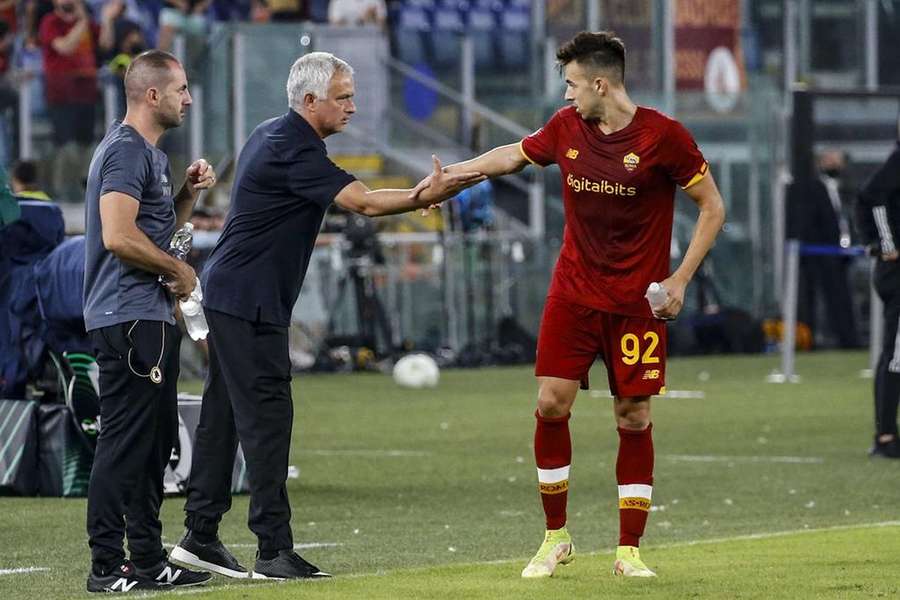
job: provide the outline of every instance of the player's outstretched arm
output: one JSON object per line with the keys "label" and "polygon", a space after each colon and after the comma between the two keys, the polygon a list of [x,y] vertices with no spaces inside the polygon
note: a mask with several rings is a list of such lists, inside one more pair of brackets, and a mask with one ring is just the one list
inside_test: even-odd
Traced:
{"label": "player's outstretched arm", "polygon": [[336,203],[347,210],[368,216],[379,216],[407,212],[437,204],[455,195],[460,191],[485,180],[485,176],[479,172],[461,171],[450,173],[443,169],[437,157],[433,156],[433,172],[426,178],[430,182],[428,186],[417,193],[412,189],[390,189],[370,190],[361,182],[355,181],[344,187],[335,198]]}
{"label": "player's outstretched arm", "polygon": [[[475,172],[483,174],[488,178],[511,174],[519,171],[529,164],[528,160],[523,154],[518,143],[497,147],[475,158],[450,165],[443,168],[444,173],[456,174],[470,172]],[[417,184],[411,193],[412,197],[417,197],[430,186],[433,175],[432,173]]]}
{"label": "player's outstretched arm", "polygon": [[519,143],[497,147],[475,158],[447,166],[444,170],[449,173],[454,173],[474,171],[481,173],[490,178],[514,173],[523,169],[529,162],[519,149]]}
{"label": "player's outstretched arm", "polygon": [[697,204],[699,211],[697,223],[687,250],[679,267],[669,278],[662,282],[669,295],[668,301],[655,313],[662,318],[675,318],[682,308],[686,288],[700,264],[712,246],[725,220],[724,202],[710,172],[705,177],[693,185],[685,189],[686,194]]}

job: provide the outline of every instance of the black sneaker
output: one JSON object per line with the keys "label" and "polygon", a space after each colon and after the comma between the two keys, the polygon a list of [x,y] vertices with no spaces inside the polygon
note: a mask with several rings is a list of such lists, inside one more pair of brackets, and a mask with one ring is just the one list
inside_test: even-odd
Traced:
{"label": "black sneaker", "polygon": [[290,579],[313,578],[327,578],[331,576],[305,560],[292,550],[287,549],[279,551],[275,558],[266,560],[257,558],[252,578],[257,579]]}
{"label": "black sneaker", "polygon": [[177,565],[167,560],[162,562],[155,566],[145,569],[135,566],[136,573],[140,576],[158,582],[170,584],[176,587],[185,587],[205,584],[213,577],[209,572],[193,571]]}
{"label": "black sneaker", "polygon": [[172,590],[173,586],[167,583],[158,582],[142,576],[136,572],[135,566],[129,561],[125,561],[114,569],[105,574],[99,574],[92,569],[88,577],[86,587],[88,592],[99,592],[118,593],[141,592],[150,590],[157,591]]}
{"label": "black sneaker", "polygon": [[895,438],[888,442],[880,442],[876,441],[869,451],[869,455],[873,457],[879,457],[895,459],[900,458],[900,442]]}
{"label": "black sneaker", "polygon": [[251,575],[224,546],[221,541],[217,539],[205,545],[197,541],[192,531],[188,530],[182,539],[171,551],[169,558],[177,562],[234,578],[247,578]]}

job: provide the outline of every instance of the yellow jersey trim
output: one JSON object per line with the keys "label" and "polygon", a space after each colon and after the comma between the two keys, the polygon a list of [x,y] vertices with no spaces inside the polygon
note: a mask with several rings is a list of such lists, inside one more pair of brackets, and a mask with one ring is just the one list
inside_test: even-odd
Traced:
{"label": "yellow jersey trim", "polygon": [[709,170],[709,163],[705,161],[703,165],[700,169],[691,179],[687,184],[681,187],[685,190],[694,185],[704,178],[707,174]]}
{"label": "yellow jersey trim", "polygon": [[523,157],[530,163],[534,165],[539,166],[535,161],[531,159],[525,151],[523,147],[523,140],[518,141],[518,148]]}

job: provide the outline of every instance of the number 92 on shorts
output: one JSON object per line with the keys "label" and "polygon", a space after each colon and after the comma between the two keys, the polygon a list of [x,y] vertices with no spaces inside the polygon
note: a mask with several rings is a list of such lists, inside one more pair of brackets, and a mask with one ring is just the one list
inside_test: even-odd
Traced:
{"label": "number 92 on shorts", "polygon": [[610,391],[616,397],[649,396],[659,394],[665,386],[666,344],[666,323],[660,319],[619,315],[578,305],[557,297],[549,297],[545,305],[539,333],[535,371],[536,376],[547,376],[580,381],[582,389],[588,389],[588,376],[590,368],[597,357],[602,358],[606,366]]}

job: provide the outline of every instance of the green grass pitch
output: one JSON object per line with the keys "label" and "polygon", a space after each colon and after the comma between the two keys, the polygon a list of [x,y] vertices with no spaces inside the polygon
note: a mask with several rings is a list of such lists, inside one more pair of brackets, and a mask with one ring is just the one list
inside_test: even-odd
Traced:
{"label": "green grass pitch", "polygon": [[[868,358],[859,352],[805,354],[798,358],[799,385],[764,384],[764,376],[778,364],[774,356],[684,358],[669,361],[668,389],[701,391],[704,398],[658,397],[653,406],[656,459],[654,500],[641,555],[660,576],[653,580],[618,580],[610,573],[618,527],[614,466],[617,441],[609,399],[600,393],[581,392],[571,422],[574,452],[569,499],[569,524],[578,552],[577,560],[550,580],[522,581],[518,574],[543,537],[543,522],[531,449],[536,390],[530,367],[444,371],[437,390],[405,391],[381,374],[298,376],[294,379],[295,420],[291,462],[300,469],[300,478],[289,480],[295,538],[301,554],[337,577],[327,581],[253,584],[215,577],[209,586],[186,593],[215,598],[616,598],[885,598],[900,597],[900,461],[872,460],[865,455],[872,435],[872,381],[858,377]],[[0,498],[0,599],[85,597],[84,584],[89,564],[82,499]],[[220,536],[246,565],[252,567],[256,541],[245,525],[249,498],[240,496],[224,520]],[[183,498],[168,498],[163,507],[166,543],[175,543],[181,533]],[[598,366],[591,375],[594,386],[605,389],[605,371]],[[199,392],[199,382],[182,390]],[[44,570],[10,573],[27,567]]]}

